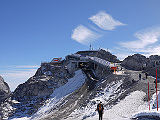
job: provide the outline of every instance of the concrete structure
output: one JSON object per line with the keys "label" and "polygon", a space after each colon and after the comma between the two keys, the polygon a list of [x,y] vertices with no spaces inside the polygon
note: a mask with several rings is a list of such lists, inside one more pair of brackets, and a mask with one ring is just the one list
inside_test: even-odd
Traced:
{"label": "concrete structure", "polygon": [[79,60],[77,61],[71,60],[69,64],[67,65],[67,69],[71,75],[74,71],[75,71],[80,68],[87,67],[87,64],[89,68],[89,61],[83,61]]}
{"label": "concrete structure", "polygon": [[80,55],[84,56],[98,52],[97,50],[89,50],[85,51],[79,51],[75,54],[82,54]]}
{"label": "concrete structure", "polygon": [[67,65],[67,69],[71,75],[74,71],[76,71],[77,67],[77,63],[72,61]]}
{"label": "concrete structure", "polygon": [[95,75],[99,78],[103,77],[104,76],[110,71],[112,66],[116,66],[118,68],[120,63],[118,64],[119,63],[115,64],[117,63],[110,64],[112,63],[108,61],[97,57],[92,57],[87,55],[90,54],[93,52],[98,52],[96,51],[91,50],[89,51],[79,51],[75,54],[71,54],[66,56],[66,60],[70,62],[67,67],[68,70],[71,74],[79,68],[81,68],[85,70],[91,70],[95,71]]}

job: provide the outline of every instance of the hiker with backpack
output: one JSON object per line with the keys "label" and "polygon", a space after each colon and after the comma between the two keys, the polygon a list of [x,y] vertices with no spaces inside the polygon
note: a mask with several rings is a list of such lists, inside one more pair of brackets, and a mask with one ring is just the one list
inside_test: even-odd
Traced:
{"label": "hiker with backpack", "polygon": [[148,75],[147,71],[145,74],[147,80]]}
{"label": "hiker with backpack", "polygon": [[139,74],[139,80],[141,80],[141,74]]}
{"label": "hiker with backpack", "polygon": [[97,106],[97,108],[99,115],[99,120],[102,120],[102,116],[104,108],[101,101],[100,102]]}

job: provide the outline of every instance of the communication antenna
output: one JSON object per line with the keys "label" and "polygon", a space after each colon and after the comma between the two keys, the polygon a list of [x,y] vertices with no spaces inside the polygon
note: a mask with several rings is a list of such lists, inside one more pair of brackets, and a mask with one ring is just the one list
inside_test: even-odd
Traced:
{"label": "communication antenna", "polygon": [[90,42],[90,46],[89,50],[91,50],[91,44]]}

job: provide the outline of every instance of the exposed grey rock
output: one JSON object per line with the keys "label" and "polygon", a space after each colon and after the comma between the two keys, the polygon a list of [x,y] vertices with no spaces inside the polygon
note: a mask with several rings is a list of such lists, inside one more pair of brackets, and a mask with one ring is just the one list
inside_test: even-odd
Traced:
{"label": "exposed grey rock", "polygon": [[160,67],[160,56],[156,55],[151,55],[149,58],[149,62],[146,68],[143,72],[147,72],[148,74],[148,75],[156,77],[156,68],[157,70],[157,77],[160,78],[160,73],[159,75]]}
{"label": "exposed grey rock", "polygon": [[[18,116],[20,112],[26,115],[30,115],[37,111],[39,107],[41,107],[45,102],[48,97],[52,94],[55,89],[67,83],[69,78],[73,77],[73,74],[70,74],[66,68],[66,66],[71,62],[68,60],[63,60],[63,61],[55,63],[42,63],[40,68],[38,68],[38,69],[34,76],[28,79],[25,83],[21,84],[17,87],[13,93],[12,98],[20,102],[21,103],[13,105],[13,108],[16,108],[15,116]],[[116,56],[112,55],[111,53],[107,52],[104,50],[97,50],[99,51],[92,52],[88,52],[87,55],[91,56],[95,56],[108,61],[113,62],[119,62],[119,61]],[[107,73],[102,69],[98,67],[97,67],[95,71],[96,75],[101,78],[101,77],[105,77],[108,73]],[[101,74],[102,72],[103,70],[103,74]]]}
{"label": "exposed grey rock", "polygon": [[0,103],[3,99],[7,98],[10,94],[11,93],[10,89],[8,85],[0,75]]}
{"label": "exposed grey rock", "polygon": [[147,63],[148,63],[149,60],[144,56],[140,54],[135,54],[131,56],[129,56],[122,61],[121,65],[129,69],[138,70],[143,70],[144,69],[144,65]]}
{"label": "exposed grey rock", "polygon": [[[21,84],[17,87],[13,93],[12,98],[13,99],[15,99],[21,103],[19,104],[15,104],[17,105],[13,106],[17,108],[16,113],[21,112],[31,115],[32,113],[37,111],[39,107],[41,107],[42,106],[44,101],[52,94],[55,89],[67,83],[68,82],[68,78],[70,78],[73,76],[63,67],[63,63],[42,63],[40,69],[39,67],[35,75],[27,80],[25,83]],[[30,102],[31,101],[33,102]]]}
{"label": "exposed grey rock", "polygon": [[12,104],[11,100],[9,103],[9,98],[11,97],[9,97],[11,93],[10,89],[8,85],[0,75],[0,115],[1,119],[7,119],[8,117],[9,116],[13,113],[14,109],[11,105]]}
{"label": "exposed grey rock", "polygon": [[46,64],[42,64],[40,68],[39,68],[34,76],[30,78],[24,83],[19,85],[14,92],[14,96],[17,97],[15,96],[23,97],[24,95],[29,97],[34,96],[41,97],[45,96],[49,96],[53,91],[56,88],[61,86],[65,84],[71,76],[66,69],[62,68],[62,66],[55,66],[49,63],[44,63]]}
{"label": "exposed grey rock", "polygon": [[160,56],[156,55],[152,55],[148,57],[150,58],[148,59],[153,60],[160,60]]}
{"label": "exposed grey rock", "polygon": [[100,58],[108,61],[117,63],[120,62],[118,58],[117,60],[117,56],[114,55],[109,52],[102,49],[100,50],[95,54],[92,56],[99,57]]}
{"label": "exposed grey rock", "polygon": [[[156,55],[152,55],[148,57],[150,58],[147,58],[144,56],[140,54],[135,54],[131,56],[129,56],[122,61],[121,65],[129,69],[136,70],[142,70],[143,72],[147,72],[148,74],[148,75],[156,77],[156,68],[158,72],[159,70],[160,72],[160,56]],[[157,74],[157,77],[160,78],[160,74]]]}

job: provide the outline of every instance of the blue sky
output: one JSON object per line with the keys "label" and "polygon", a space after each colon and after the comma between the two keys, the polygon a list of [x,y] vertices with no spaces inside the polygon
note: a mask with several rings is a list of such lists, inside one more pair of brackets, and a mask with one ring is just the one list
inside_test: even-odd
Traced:
{"label": "blue sky", "polygon": [[160,13],[159,15],[160,7],[160,0],[0,0],[0,74],[10,86],[12,91],[16,88],[17,85],[26,81],[30,77],[34,75],[37,68],[40,67],[41,61],[45,62],[49,62],[55,57],[60,57],[64,58],[67,54],[74,53],[80,50],[85,50],[89,49],[90,42],[95,50],[100,47],[104,49],[108,49],[111,53],[117,55],[121,60],[127,56],[136,53],[140,53],[147,56],[154,54],[160,54]]}

